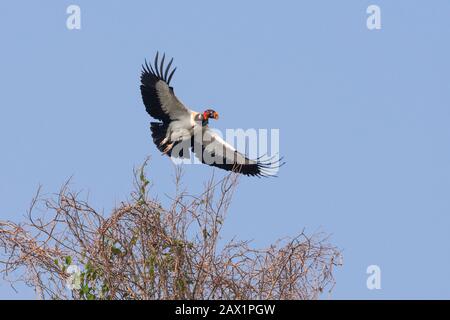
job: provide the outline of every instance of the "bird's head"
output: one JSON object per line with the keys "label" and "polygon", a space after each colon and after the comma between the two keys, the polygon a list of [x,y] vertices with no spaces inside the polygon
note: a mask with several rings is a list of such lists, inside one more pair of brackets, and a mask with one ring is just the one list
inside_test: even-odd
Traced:
{"label": "bird's head", "polygon": [[219,114],[215,111],[211,109],[208,109],[203,112],[203,121],[206,121],[211,118],[217,120],[219,118]]}

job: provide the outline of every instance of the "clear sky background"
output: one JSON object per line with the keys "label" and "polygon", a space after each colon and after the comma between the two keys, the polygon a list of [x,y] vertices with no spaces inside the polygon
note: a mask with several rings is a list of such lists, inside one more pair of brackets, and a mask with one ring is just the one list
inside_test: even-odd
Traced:
{"label": "clear sky background", "polygon": [[[160,50],[174,57],[178,69],[172,82],[181,100],[198,111],[211,106],[220,113],[221,119],[213,124],[218,128],[280,128],[280,150],[288,162],[274,179],[242,178],[228,217],[224,236],[254,239],[255,246],[265,246],[281,237],[298,233],[305,227],[308,234],[318,230],[332,234],[331,242],[343,250],[344,266],[336,271],[337,284],[330,298],[450,298],[450,44],[450,2],[446,0],[424,1],[361,1],[279,1],[16,1],[0,2],[0,218],[21,221],[39,184],[49,193],[57,191],[66,179],[73,175],[73,188],[89,191],[92,203],[106,211],[128,195],[132,186],[132,169],[151,154],[152,160],[148,170],[155,194],[172,193],[172,161],[159,155],[149,136],[149,117],[144,109],[139,90],[140,64]],[[206,166],[188,166],[184,182],[196,191],[213,170]],[[382,30],[369,31],[366,26],[366,9],[371,3],[381,7]],[[66,9],[71,3],[81,6],[82,30],[66,29]],[[373,264],[379,265],[382,271],[381,290],[367,290],[366,285],[366,267]],[[34,292],[21,286],[16,294],[4,281],[0,281],[0,298],[34,298]]]}

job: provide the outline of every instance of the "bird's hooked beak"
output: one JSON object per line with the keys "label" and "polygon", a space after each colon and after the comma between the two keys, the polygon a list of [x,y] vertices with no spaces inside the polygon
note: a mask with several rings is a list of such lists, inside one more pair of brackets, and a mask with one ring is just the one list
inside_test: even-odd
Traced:
{"label": "bird's hooked beak", "polygon": [[203,120],[207,120],[206,121],[211,118],[217,120],[219,117],[218,113],[215,111],[211,109],[208,109],[203,112]]}

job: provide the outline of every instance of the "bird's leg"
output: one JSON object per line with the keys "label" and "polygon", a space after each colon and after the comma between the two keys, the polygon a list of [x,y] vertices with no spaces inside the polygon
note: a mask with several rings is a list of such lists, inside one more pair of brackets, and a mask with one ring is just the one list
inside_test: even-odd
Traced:
{"label": "bird's leg", "polygon": [[163,139],[160,143],[161,146],[167,143],[169,139],[169,137],[167,137]]}
{"label": "bird's leg", "polygon": [[174,143],[170,144],[166,144],[169,142],[169,136],[167,136],[160,142],[160,146],[162,146],[166,145],[166,146],[162,152],[164,153],[162,154],[166,154],[171,148],[173,144]]}
{"label": "bird's leg", "polygon": [[164,154],[167,154],[172,148],[174,144],[174,142],[173,142],[169,144],[168,144],[164,150],[163,151]]}

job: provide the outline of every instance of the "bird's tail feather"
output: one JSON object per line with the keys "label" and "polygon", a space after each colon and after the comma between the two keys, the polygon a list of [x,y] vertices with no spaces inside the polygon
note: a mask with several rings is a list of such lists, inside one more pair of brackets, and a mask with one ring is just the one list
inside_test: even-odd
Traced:
{"label": "bird's tail feather", "polygon": [[152,134],[153,141],[159,150],[162,152],[167,148],[168,144],[167,142],[163,143],[163,141],[166,137],[168,127],[166,124],[158,122],[151,122],[151,126],[150,127]]}

